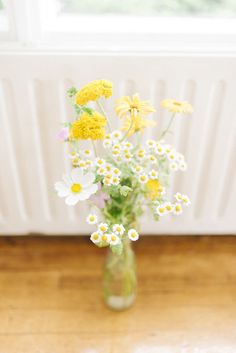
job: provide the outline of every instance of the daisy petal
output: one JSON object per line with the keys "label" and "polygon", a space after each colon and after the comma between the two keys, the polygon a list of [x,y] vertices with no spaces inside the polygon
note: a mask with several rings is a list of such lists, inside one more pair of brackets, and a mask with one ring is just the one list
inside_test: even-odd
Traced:
{"label": "daisy petal", "polygon": [[67,196],[66,201],[65,199],[66,204],[72,206],[76,204],[79,200],[78,196],[76,195],[69,194],[71,195]]}

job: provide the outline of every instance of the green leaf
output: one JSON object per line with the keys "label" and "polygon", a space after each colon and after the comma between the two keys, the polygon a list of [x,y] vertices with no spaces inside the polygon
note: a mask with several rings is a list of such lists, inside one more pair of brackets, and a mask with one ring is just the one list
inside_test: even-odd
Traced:
{"label": "green leaf", "polygon": [[120,244],[112,246],[111,247],[112,252],[118,255],[121,255],[123,250],[123,243],[121,242]]}
{"label": "green leaf", "polygon": [[77,92],[77,91],[76,87],[71,87],[68,91],[67,89],[67,94],[69,98],[71,98],[75,96]]}
{"label": "green leaf", "polygon": [[121,186],[119,190],[121,195],[125,197],[129,194],[129,192],[133,191],[131,190],[133,189],[128,186],[124,185],[125,186]]}
{"label": "green leaf", "polygon": [[90,115],[92,115],[94,110],[91,108],[87,106],[82,106],[81,109],[85,112]]}

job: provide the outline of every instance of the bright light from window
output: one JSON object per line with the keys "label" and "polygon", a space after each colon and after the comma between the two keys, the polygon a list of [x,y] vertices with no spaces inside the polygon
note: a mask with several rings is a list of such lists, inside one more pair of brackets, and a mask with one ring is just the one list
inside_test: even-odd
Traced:
{"label": "bright light from window", "polygon": [[0,0],[0,32],[5,32],[9,30],[9,26],[8,19],[6,13],[5,7],[2,0]]}
{"label": "bright light from window", "polygon": [[160,16],[205,16],[210,17],[215,16],[219,17],[228,16],[236,16],[236,0],[156,0],[59,0],[61,7],[61,13],[98,14],[114,14],[133,15]]}

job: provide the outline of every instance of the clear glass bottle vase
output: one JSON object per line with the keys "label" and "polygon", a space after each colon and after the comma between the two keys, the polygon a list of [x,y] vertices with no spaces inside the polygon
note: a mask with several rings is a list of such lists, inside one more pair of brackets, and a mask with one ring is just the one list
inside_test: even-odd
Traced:
{"label": "clear glass bottle vase", "polygon": [[123,242],[123,251],[121,255],[115,254],[109,249],[105,263],[103,278],[103,294],[106,305],[110,308],[114,310],[123,310],[127,309],[134,303],[136,296],[137,287],[137,283],[136,264],[134,251],[132,249],[130,240],[127,237]]}

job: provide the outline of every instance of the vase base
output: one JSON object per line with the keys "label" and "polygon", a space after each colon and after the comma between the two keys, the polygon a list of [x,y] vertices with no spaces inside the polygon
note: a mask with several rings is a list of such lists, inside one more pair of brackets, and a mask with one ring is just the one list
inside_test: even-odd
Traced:
{"label": "vase base", "polygon": [[135,300],[135,294],[133,294],[131,295],[126,297],[118,296],[110,296],[107,298],[106,299],[106,305],[111,309],[119,311],[127,309],[130,307],[131,307]]}

